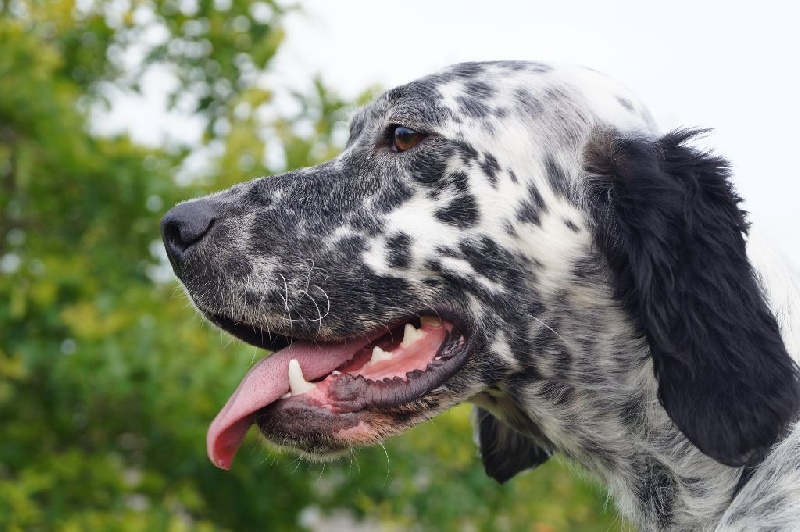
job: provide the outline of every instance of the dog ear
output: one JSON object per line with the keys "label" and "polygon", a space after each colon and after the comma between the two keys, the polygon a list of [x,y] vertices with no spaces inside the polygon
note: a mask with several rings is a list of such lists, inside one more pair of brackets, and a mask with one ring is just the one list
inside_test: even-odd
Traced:
{"label": "dog ear", "polygon": [[508,481],[517,474],[527,469],[534,468],[546,462],[551,455],[548,451],[533,440],[515,430],[495,417],[488,411],[480,407],[474,406],[473,413],[474,436],[480,452],[486,474],[500,483]]}
{"label": "dog ear", "polygon": [[596,244],[606,254],[616,295],[648,341],[659,386],[659,400],[673,421],[695,446],[724,465],[739,466],[763,456],[800,409],[799,371],[785,349],[777,323],[767,305],[746,254],[745,238],[748,227],[725,160],[686,145],[698,132],[679,130],[656,140],[623,136],[609,131],[599,132],[586,147],[588,203],[594,211]]}

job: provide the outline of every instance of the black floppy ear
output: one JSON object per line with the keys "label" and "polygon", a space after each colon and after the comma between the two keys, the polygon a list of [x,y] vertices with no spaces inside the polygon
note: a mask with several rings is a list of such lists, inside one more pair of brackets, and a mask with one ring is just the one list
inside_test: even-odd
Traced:
{"label": "black floppy ear", "polygon": [[475,406],[473,410],[473,420],[476,443],[479,447],[486,474],[502,484],[524,470],[537,467],[549,459],[550,453],[535,441],[513,429],[509,426],[495,417],[485,409]]}
{"label": "black floppy ear", "polygon": [[675,131],[657,140],[629,137],[601,131],[586,148],[588,201],[594,210],[597,246],[607,255],[616,295],[648,340],[659,385],[659,398],[670,417],[695,446],[724,465],[739,466],[763,456],[800,409],[799,370],[788,355],[775,319],[766,303],[745,252],[745,237],[748,227],[729,178],[729,166],[726,160],[685,145],[697,131]]}

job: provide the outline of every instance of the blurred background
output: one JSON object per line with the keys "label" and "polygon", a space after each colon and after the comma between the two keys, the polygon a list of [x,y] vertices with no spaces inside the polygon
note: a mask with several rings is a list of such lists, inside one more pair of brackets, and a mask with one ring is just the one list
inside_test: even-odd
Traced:
{"label": "blurred background", "polygon": [[260,352],[214,331],[197,316],[166,265],[158,231],[159,218],[174,203],[252,178],[322,161],[336,154],[346,139],[348,114],[381,90],[457,61],[477,59],[544,59],[586,64],[627,82],[647,101],[663,128],[700,125],[717,128],[708,141],[731,159],[752,215],[786,253],[800,263],[798,177],[794,156],[799,115],[796,8],[775,3],[675,2],[644,12],[640,2],[538,4],[497,1],[472,9],[463,2],[299,2],[220,0],[0,0],[0,530],[626,530],[602,491],[557,459],[500,487],[485,476],[471,440],[468,407],[460,407],[379,447],[360,450],[335,465],[310,464],[265,449],[251,433],[230,472],[219,471],[206,460],[205,433],[209,423]]}

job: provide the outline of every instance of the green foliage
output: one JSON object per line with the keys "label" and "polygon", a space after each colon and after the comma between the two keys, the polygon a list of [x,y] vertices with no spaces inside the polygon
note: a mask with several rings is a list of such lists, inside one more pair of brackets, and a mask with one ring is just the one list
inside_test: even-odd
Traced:
{"label": "green foliage", "polygon": [[[257,74],[268,66],[281,41],[283,9],[271,2],[162,0],[121,2],[23,1],[0,1],[0,346],[0,528],[76,530],[293,530],[312,521],[315,510],[325,516],[342,509],[354,518],[401,529],[448,530],[608,530],[616,518],[603,510],[603,496],[555,462],[501,487],[484,476],[472,444],[466,407],[459,408],[380,447],[354,452],[349,460],[323,466],[262,450],[252,433],[229,473],[214,468],[205,457],[205,432],[209,423],[259,352],[223,336],[199,320],[175,281],[164,281],[166,271],[158,238],[158,220],[166,208],[180,200],[248,178],[327,159],[339,148],[344,115],[351,107],[317,79],[310,94],[295,94],[297,113],[287,116],[275,114],[272,89],[259,83]],[[202,118],[207,126],[202,145],[149,149],[133,144],[127,137],[99,138],[92,134],[88,117],[106,98],[110,90],[137,91],[140,78],[155,64],[168,67],[177,81],[171,100],[175,107]],[[206,171],[180,184],[172,177],[185,172],[185,159],[211,149],[204,159]],[[278,155],[268,164],[263,154],[270,150]],[[129,63],[133,51],[141,60]]]}

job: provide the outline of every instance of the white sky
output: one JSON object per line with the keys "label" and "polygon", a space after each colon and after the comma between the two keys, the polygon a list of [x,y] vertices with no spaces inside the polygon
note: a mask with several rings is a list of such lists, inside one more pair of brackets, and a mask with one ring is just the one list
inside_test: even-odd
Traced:
{"label": "white sky", "polygon": [[[361,0],[298,0],[306,13],[287,19],[287,39],[276,60],[270,80],[294,87],[305,87],[317,71],[329,85],[350,97],[376,82],[388,88],[412,80],[451,63],[471,60],[528,59],[582,64],[607,73],[632,88],[648,106],[663,130],[679,126],[712,127],[714,132],[705,143],[732,161],[737,185],[751,213],[751,219],[800,267],[800,172],[798,166],[800,111],[800,3],[788,0],[736,1],[708,0],[649,2],[640,0],[532,1],[405,0],[392,2]],[[142,126],[152,131],[152,121]]]}

